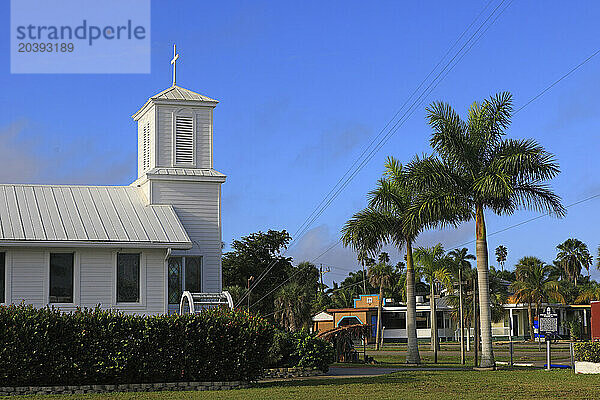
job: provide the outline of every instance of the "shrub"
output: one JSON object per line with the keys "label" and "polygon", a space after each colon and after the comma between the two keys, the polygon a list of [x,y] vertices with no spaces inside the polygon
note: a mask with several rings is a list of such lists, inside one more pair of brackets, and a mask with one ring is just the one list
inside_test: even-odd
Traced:
{"label": "shrub", "polygon": [[303,330],[291,333],[283,331],[275,333],[273,344],[270,350],[269,360],[272,367],[304,367],[317,368],[325,372],[327,371],[330,364],[334,361],[334,350],[331,344]]}
{"label": "shrub", "polygon": [[0,386],[10,386],[161,382],[180,381],[215,381],[250,380],[259,376],[266,365],[268,352],[272,343],[274,330],[268,322],[245,312],[215,309],[192,315],[131,316],[116,312],[97,309],[81,309],[71,313],[63,313],[53,308],[37,309],[31,306],[0,306]]}
{"label": "shrub", "polygon": [[297,365],[301,367],[310,367],[317,368],[327,373],[330,364],[334,361],[334,349],[332,344],[303,331],[296,333],[294,338],[296,342],[296,349],[295,353],[298,358],[298,362]]}
{"label": "shrub", "polygon": [[574,354],[575,360],[580,361],[585,361],[589,362],[600,363],[600,342],[582,342],[574,344]]}

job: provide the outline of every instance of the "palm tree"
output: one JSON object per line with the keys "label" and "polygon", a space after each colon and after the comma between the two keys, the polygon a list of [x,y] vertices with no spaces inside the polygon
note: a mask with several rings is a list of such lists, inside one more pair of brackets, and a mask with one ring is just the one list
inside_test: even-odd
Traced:
{"label": "palm tree", "polygon": [[432,156],[416,160],[410,165],[409,170],[413,183],[421,187],[422,193],[412,205],[421,221],[434,219],[440,208],[453,209],[456,215],[466,216],[465,220],[475,219],[475,229],[482,344],[481,367],[494,367],[495,363],[492,346],[487,237],[484,211],[489,210],[499,215],[511,214],[522,207],[544,212],[548,211],[560,217],[566,213],[559,198],[544,182],[559,174],[559,167],[553,156],[533,140],[504,139],[505,129],[509,126],[512,110],[512,94],[504,92],[478,103],[473,103],[469,109],[467,121],[463,121],[447,103],[435,102],[427,108],[429,124],[433,129],[430,144],[439,158]]}
{"label": "palm tree", "polygon": [[506,260],[507,254],[507,249],[505,246],[501,245],[497,247],[495,251],[496,257],[497,262],[500,264],[502,271],[504,271],[504,265]]}
{"label": "palm tree", "polygon": [[416,309],[414,271],[412,253],[412,244],[423,228],[416,218],[411,218],[409,211],[415,194],[414,187],[408,184],[401,164],[396,159],[389,157],[385,163],[386,177],[380,180],[377,189],[370,193],[369,207],[355,214],[344,226],[342,230],[342,243],[346,246],[351,246],[356,251],[362,251],[374,255],[384,243],[392,242],[399,248],[406,245],[406,265],[407,335],[408,341],[406,362],[412,364],[420,364],[416,331]]}
{"label": "palm tree", "polygon": [[518,303],[528,303],[528,308],[530,335],[530,340],[534,340],[534,334],[532,305],[536,304],[536,312],[539,316],[539,309],[542,302],[552,299],[565,304],[564,296],[560,292],[558,281],[552,280],[550,273],[552,269],[537,257],[523,257],[516,266],[516,273],[517,279],[512,285],[514,292],[514,300]]}
{"label": "palm tree", "polygon": [[310,308],[311,304],[308,300],[308,295],[302,286],[295,282],[292,282],[281,288],[274,300],[276,311],[274,315],[275,319],[286,329],[290,331],[295,331],[308,323],[310,319]]}
{"label": "palm tree", "polygon": [[588,303],[592,301],[596,301],[600,300],[600,284],[593,282],[593,283],[582,289],[579,294],[575,301],[575,302],[580,304],[583,303]]}
{"label": "palm tree", "polygon": [[459,285],[459,326],[460,334],[461,356],[461,363],[465,364],[464,326],[463,293],[462,287],[463,285],[463,271],[471,271],[471,264],[469,260],[475,260],[475,256],[469,254],[467,248],[460,249],[454,249],[447,254],[452,262],[454,272],[457,277]]}
{"label": "palm tree", "polygon": [[589,268],[592,259],[586,244],[579,240],[574,238],[570,238],[556,247],[559,251],[557,255],[557,261],[564,269],[565,273],[574,284],[576,287],[578,278],[581,273],[582,268],[587,268],[589,277]]}
{"label": "palm tree", "polygon": [[435,289],[437,284],[442,284],[447,287],[451,287],[451,273],[446,266],[448,262],[442,245],[438,243],[436,246],[428,248],[420,247],[415,250],[414,255],[416,262],[419,267],[420,274],[424,277],[430,288],[430,311],[431,333],[431,347],[434,352],[434,362],[437,363],[439,343],[438,342],[436,305],[435,300],[436,291]]}
{"label": "palm tree", "polygon": [[[383,289],[391,286],[391,277],[393,273],[392,267],[383,261],[382,261],[368,268],[368,277],[370,284],[379,288],[376,335],[376,350],[379,350],[381,337],[383,294]],[[386,257],[379,257],[380,260],[385,260]],[[389,257],[387,257],[388,261]]]}

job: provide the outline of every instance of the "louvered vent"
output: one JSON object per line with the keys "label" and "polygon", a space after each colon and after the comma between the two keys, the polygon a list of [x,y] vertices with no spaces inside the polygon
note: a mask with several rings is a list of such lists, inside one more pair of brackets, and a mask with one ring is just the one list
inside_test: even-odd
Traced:
{"label": "louvered vent", "polygon": [[146,123],[143,127],[143,169],[147,171],[150,167],[150,128],[149,123]]}
{"label": "louvered vent", "polygon": [[193,154],[194,149],[193,142],[193,118],[186,116],[176,116],[175,127],[176,132],[175,137],[176,137],[175,150],[175,162],[178,164],[193,164],[194,159]]}

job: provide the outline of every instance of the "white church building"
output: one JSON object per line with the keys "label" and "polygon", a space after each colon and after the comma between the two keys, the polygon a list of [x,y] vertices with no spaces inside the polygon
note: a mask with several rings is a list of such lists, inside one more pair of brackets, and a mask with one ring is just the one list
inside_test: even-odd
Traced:
{"label": "white church building", "polygon": [[175,85],[175,70],[173,85],[150,98],[133,116],[138,125],[138,178],[128,186],[105,186],[0,184],[0,304],[32,304],[37,307],[55,306],[63,310],[73,310],[77,307],[99,307],[139,314],[160,314],[178,310],[182,292],[221,292],[221,184],[225,182],[226,176],[213,169],[213,114],[217,101]]}

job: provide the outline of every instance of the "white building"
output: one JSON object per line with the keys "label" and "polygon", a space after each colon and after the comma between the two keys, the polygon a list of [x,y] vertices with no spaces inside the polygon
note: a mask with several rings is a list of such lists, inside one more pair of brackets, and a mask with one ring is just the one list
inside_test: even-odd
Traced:
{"label": "white building", "polygon": [[129,313],[158,314],[176,310],[183,290],[198,292],[221,292],[221,185],[227,177],[213,169],[213,112],[217,101],[174,85],[152,97],[132,117],[138,124],[138,177],[130,186],[80,186],[9,184],[0,185],[0,302],[6,304],[22,302],[40,307],[52,304],[65,310],[72,310],[79,306],[122,310]]}

